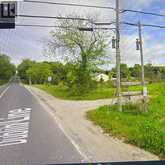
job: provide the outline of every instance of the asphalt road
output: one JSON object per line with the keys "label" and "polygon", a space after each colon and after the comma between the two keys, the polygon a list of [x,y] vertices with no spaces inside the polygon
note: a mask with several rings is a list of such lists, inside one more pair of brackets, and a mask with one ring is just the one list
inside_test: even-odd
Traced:
{"label": "asphalt road", "polygon": [[[82,162],[83,158],[69,140],[64,134],[58,126],[51,115],[46,111],[44,109],[31,94],[30,92],[21,85],[17,83],[13,83],[6,87],[0,88],[0,165],[39,165],[65,163],[77,163]],[[7,90],[4,92],[5,88]]]}

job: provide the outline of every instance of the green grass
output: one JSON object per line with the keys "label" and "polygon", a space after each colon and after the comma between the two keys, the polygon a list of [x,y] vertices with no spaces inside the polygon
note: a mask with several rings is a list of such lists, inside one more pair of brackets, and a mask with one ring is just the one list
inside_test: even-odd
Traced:
{"label": "green grass", "polygon": [[[104,106],[92,111],[87,112],[87,117],[91,120],[97,125],[101,126],[105,132],[115,136],[123,139],[127,142],[138,146],[142,148],[158,155],[161,157],[165,158],[165,83],[157,83],[148,85],[149,93],[151,97],[148,104],[148,108],[149,112],[147,113],[142,113],[142,107],[138,105],[127,105],[123,106],[123,112],[117,112],[117,105],[109,106]],[[133,90],[139,90],[140,87],[129,87]]]}
{"label": "green grass", "polygon": [[[45,91],[54,96],[62,99],[75,100],[94,100],[101,99],[110,98],[114,97],[115,90],[116,89],[110,86],[111,85],[103,84],[104,85],[99,84],[96,89],[92,90],[88,93],[84,95],[80,96],[75,95],[77,96],[70,95],[69,89],[66,86],[62,85],[33,85],[36,87]],[[156,95],[156,89],[160,87],[160,83],[156,83],[154,84],[150,84],[148,85],[149,91],[149,95],[151,96],[153,92],[154,90],[155,92],[154,94],[155,96],[159,94],[159,91]],[[133,86],[128,88],[129,91],[138,91],[142,90],[142,87],[140,86]]]}
{"label": "green grass", "polygon": [[[123,106],[123,112],[118,112],[116,105],[110,106],[104,106],[92,111],[87,112],[87,117],[91,120],[97,125],[101,126],[105,132],[117,137],[125,140],[125,142],[133,144],[142,148],[158,155],[161,157],[165,158],[165,82],[160,83],[148,84],[148,92],[150,96],[150,100],[148,104],[148,108],[149,112],[147,113],[142,113],[142,104],[137,105],[133,105],[129,104]],[[115,89],[107,85],[98,85],[98,87],[87,94],[82,96],[73,96],[69,95],[69,90],[66,86],[60,85],[61,86],[47,85],[35,85],[35,87],[39,88],[47,92],[56,97],[64,99],[77,100],[93,100],[107,98],[111,98],[114,94]],[[138,91],[142,89],[140,86],[133,86],[128,88],[129,91]]]}
{"label": "green grass", "polygon": [[0,85],[3,85],[8,82],[5,80],[0,80]]}
{"label": "green grass", "polygon": [[113,88],[102,86],[101,85],[95,89],[90,91],[90,92],[82,96],[73,96],[69,94],[69,90],[66,86],[58,85],[60,86],[56,85],[57,86],[53,85],[33,85],[36,87],[45,91],[50,94],[54,96],[62,99],[75,100],[93,100],[100,99],[111,98],[114,94],[115,89]]}

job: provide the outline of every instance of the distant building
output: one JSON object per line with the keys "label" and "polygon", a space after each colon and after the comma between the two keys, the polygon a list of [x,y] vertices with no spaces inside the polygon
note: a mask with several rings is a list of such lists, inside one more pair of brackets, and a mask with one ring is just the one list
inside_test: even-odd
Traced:
{"label": "distant building", "polygon": [[111,81],[115,81],[117,79],[113,77],[110,78]]}
{"label": "distant building", "polygon": [[101,73],[102,74],[96,74],[94,77],[95,80],[99,82],[100,81],[107,82],[109,80],[109,76],[105,74]]}

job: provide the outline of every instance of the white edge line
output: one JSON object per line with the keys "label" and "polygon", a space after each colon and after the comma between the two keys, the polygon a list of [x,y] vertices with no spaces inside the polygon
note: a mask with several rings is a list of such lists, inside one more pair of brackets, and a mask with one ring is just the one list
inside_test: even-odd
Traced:
{"label": "white edge line", "polygon": [[[73,140],[74,139],[70,137],[65,130],[60,122],[60,121],[51,110],[47,110],[50,108],[44,108],[55,120],[56,123],[61,130],[68,139],[79,153],[84,159],[81,161],[88,161],[89,163],[90,159],[85,155],[86,154],[82,152],[78,144],[75,144],[77,143]],[[32,90],[28,88],[28,89],[33,96],[35,96],[35,97],[39,102],[41,104],[47,107],[47,105],[40,100],[34,92],[32,92]]]}
{"label": "white edge line", "polygon": [[7,91],[9,89],[10,85],[8,87],[4,89],[2,93],[0,95],[0,100],[2,98]]}
{"label": "white edge line", "polygon": [[49,110],[46,109],[47,112],[51,115],[52,115],[52,116],[55,120],[58,126],[62,131],[64,134],[69,140],[76,149],[84,159],[83,161],[89,161],[89,159],[81,150],[78,144],[75,144],[77,143],[73,140],[74,139],[70,137],[66,132],[64,128],[57,117],[56,117],[54,113]]}

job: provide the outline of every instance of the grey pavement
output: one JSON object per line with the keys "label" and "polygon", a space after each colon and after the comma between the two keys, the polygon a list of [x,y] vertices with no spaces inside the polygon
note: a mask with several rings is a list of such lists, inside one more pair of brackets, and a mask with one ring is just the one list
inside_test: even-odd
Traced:
{"label": "grey pavement", "polygon": [[[4,120],[1,119],[0,122],[1,131],[0,146],[0,165],[41,165],[50,164],[57,163],[55,164],[62,163],[78,163],[83,161],[83,157],[79,153],[70,141],[61,130],[57,124],[52,116],[48,113],[44,109],[39,103],[32,95],[30,92],[21,85],[17,83],[11,83],[6,91],[0,99],[0,118],[3,118]],[[26,115],[30,115],[28,131],[28,136],[26,136],[26,143],[18,144],[12,144],[11,140],[16,139],[18,140],[19,135],[15,133],[17,131],[9,132],[6,136],[3,132],[5,128],[6,130],[10,124],[9,122],[13,121],[16,122],[22,118],[18,116],[18,112],[22,115],[25,108],[31,108],[31,113],[27,112]],[[14,115],[9,113],[13,113],[15,109],[20,109],[22,110],[14,113],[15,117]],[[0,95],[4,91],[4,87],[0,89]],[[5,144],[3,141],[3,138],[6,138]],[[23,129],[19,126],[18,130]],[[12,136],[12,138],[7,136]],[[26,134],[27,128],[25,132]]]}

